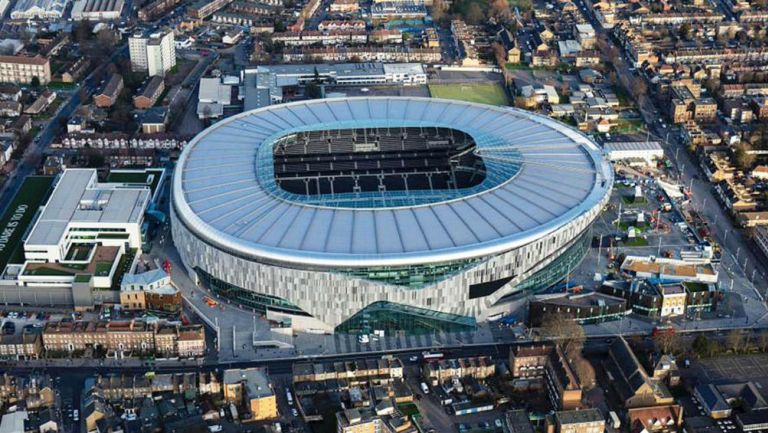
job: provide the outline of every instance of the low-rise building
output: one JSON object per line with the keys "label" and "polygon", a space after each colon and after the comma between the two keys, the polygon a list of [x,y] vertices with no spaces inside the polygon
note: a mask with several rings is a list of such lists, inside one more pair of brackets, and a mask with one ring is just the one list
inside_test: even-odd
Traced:
{"label": "low-rise building", "polygon": [[0,82],[7,83],[31,84],[36,77],[43,86],[51,81],[51,72],[49,59],[41,56],[30,57],[21,55],[16,56],[0,56]]}
{"label": "low-rise building", "polygon": [[242,405],[250,410],[250,421],[260,421],[276,419],[278,415],[276,397],[265,368],[249,368],[247,369],[230,369],[224,371],[222,385],[225,401],[238,405]]}
{"label": "low-rise building", "polygon": [[543,380],[547,390],[548,396],[554,407],[567,410],[579,408],[581,404],[582,390],[578,379],[569,360],[564,354],[559,345],[537,344],[539,345],[522,345],[513,347],[510,351],[510,357],[509,364],[513,378],[538,379]]}
{"label": "low-rise building", "polygon": [[138,109],[150,109],[157,101],[165,89],[163,77],[155,75],[151,77],[139,92],[133,99],[134,107]]}
{"label": "low-rise building", "polygon": [[669,391],[662,381],[649,376],[623,337],[619,337],[614,339],[609,348],[609,355],[605,365],[609,375],[612,379],[611,384],[617,393],[621,403],[626,408],[635,408],[670,405],[674,404],[674,399]]}
{"label": "low-rise building", "polygon": [[24,113],[32,115],[39,114],[46,110],[55,100],[57,96],[56,92],[48,90],[41,93],[32,104],[25,109]]}
{"label": "low-rise building", "polygon": [[605,419],[597,408],[589,408],[591,409],[560,411],[555,413],[556,433],[602,433],[605,429]]}
{"label": "low-rise building", "polygon": [[122,90],[124,85],[122,76],[116,73],[111,75],[105,86],[98,93],[93,96],[94,103],[97,107],[108,108],[114,105]]}
{"label": "low-rise building", "polygon": [[24,359],[39,359],[42,353],[42,341],[41,334],[37,332],[24,331],[13,335],[2,335],[0,338],[0,357],[7,359],[21,360]]}
{"label": "low-rise building", "polygon": [[653,433],[676,433],[682,430],[683,409],[680,405],[674,404],[669,405],[635,408],[628,409],[627,415],[630,431]]}
{"label": "low-rise building", "polygon": [[120,288],[120,301],[124,310],[150,310],[174,313],[180,311],[182,302],[180,290],[173,285],[170,277],[163,269],[156,269],[141,273],[124,274]]}
{"label": "low-rise building", "polygon": [[569,320],[581,324],[597,323],[620,319],[627,313],[627,303],[625,299],[601,293],[589,292],[577,294],[563,293],[536,295],[529,304],[528,323],[530,327],[540,327],[549,320]]}
{"label": "low-rise building", "polygon": [[722,419],[730,417],[732,413],[732,409],[715,385],[711,384],[700,384],[694,388],[693,394],[701,404],[706,414],[714,419]]}

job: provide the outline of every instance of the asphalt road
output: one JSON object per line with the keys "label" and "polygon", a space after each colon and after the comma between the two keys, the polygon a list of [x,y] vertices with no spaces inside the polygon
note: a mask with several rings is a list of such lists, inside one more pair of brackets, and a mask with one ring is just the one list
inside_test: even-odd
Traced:
{"label": "asphalt road", "polygon": [[[678,182],[683,185],[692,186],[694,208],[709,222],[714,229],[713,235],[723,249],[723,255],[731,258],[735,266],[755,284],[755,290],[763,294],[768,288],[766,282],[767,269],[740,230],[734,230],[729,217],[713,193],[712,186],[709,182],[700,180],[698,165],[682,143],[676,129],[662,122],[661,115],[652,98],[646,95],[642,95],[636,100],[642,116],[653,139],[660,140],[668,157],[673,160],[679,173]],[[610,39],[610,35],[600,25],[582,0],[576,0],[577,6],[585,12],[599,38]],[[635,78],[626,61],[615,61],[614,65],[621,81],[631,82]]]}
{"label": "asphalt road", "polygon": [[[68,100],[60,106],[57,112],[33,140],[25,151],[15,171],[11,173],[11,177],[0,192],[0,216],[4,213],[6,208],[11,202],[26,177],[36,173],[38,163],[44,152],[50,145],[58,132],[60,119],[68,119],[81,102],[81,89],[89,98],[99,84],[95,77],[99,75],[101,67],[98,67],[85,78],[77,89],[71,93]],[[113,54],[113,58],[122,55],[127,52],[127,44],[118,48]]]}

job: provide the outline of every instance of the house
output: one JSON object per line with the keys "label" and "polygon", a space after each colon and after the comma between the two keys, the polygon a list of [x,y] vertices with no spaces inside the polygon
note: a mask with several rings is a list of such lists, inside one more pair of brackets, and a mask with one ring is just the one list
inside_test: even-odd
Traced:
{"label": "house", "polygon": [[0,117],[17,117],[21,115],[22,111],[22,105],[20,102],[12,101],[0,101]]}
{"label": "house", "polygon": [[632,408],[628,409],[627,415],[629,427],[631,433],[676,433],[682,430],[682,423],[683,409],[680,405],[674,404],[669,405],[638,408]]}
{"label": "house", "polygon": [[24,113],[33,115],[42,113],[44,111],[54,102],[57,96],[56,92],[46,90],[39,95],[33,103],[24,110]]}
{"label": "house", "polygon": [[549,399],[555,407],[568,410],[579,408],[581,404],[582,393],[581,386],[569,359],[565,355],[559,345],[535,344],[515,346],[510,350],[509,363],[512,376],[516,378],[535,379],[546,381]]}
{"label": "house", "polygon": [[667,405],[673,404],[674,400],[671,394],[662,381],[650,377],[646,372],[624,338],[620,336],[612,342],[609,348],[608,358],[605,362],[605,366],[612,384],[625,408],[630,408]]}
{"label": "house", "polygon": [[555,413],[555,424],[557,433],[602,433],[605,429],[605,419],[598,409],[590,408],[591,409],[578,410],[560,411]]}
{"label": "house", "polygon": [[653,378],[665,381],[668,386],[673,387],[679,385],[681,377],[680,376],[680,371],[674,357],[668,354],[664,354],[659,359],[655,365],[653,374]]}
{"label": "house", "polygon": [[166,126],[168,122],[168,109],[165,107],[151,107],[144,112],[141,116],[141,124],[142,132],[146,134],[155,133],[162,133],[166,131]]}
{"label": "house", "polygon": [[114,105],[123,89],[124,85],[122,76],[118,74],[112,74],[106,84],[101,91],[93,96],[94,103],[97,107],[104,108],[108,108]]}
{"label": "house", "polygon": [[732,409],[715,385],[711,384],[701,384],[695,387],[693,394],[700,403],[707,415],[714,419],[722,419],[730,417],[732,413]]}
{"label": "house", "polygon": [[9,162],[15,148],[15,140],[11,138],[0,138],[0,166],[2,166]]}
{"label": "house", "polygon": [[133,101],[134,107],[138,109],[149,109],[157,102],[164,90],[164,84],[163,77],[156,75],[150,78],[149,80],[140,91],[138,95],[134,96]]}
{"label": "house", "polygon": [[223,380],[224,400],[237,405],[244,404],[250,409],[250,420],[255,421],[271,420],[277,418],[278,414],[277,410],[276,397],[265,368],[249,368],[247,369],[229,369],[224,371]]}

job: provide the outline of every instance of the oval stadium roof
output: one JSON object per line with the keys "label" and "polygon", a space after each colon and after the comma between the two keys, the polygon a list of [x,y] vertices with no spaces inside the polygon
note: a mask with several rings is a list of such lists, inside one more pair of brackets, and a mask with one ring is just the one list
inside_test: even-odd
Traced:
{"label": "oval stadium roof", "polygon": [[[175,210],[186,226],[207,242],[241,256],[296,264],[335,267],[396,266],[462,260],[500,253],[535,240],[560,227],[601,203],[611,186],[612,172],[600,149],[584,135],[546,117],[515,109],[439,99],[396,97],[365,97],[304,101],[271,106],[233,116],[200,133],[185,149],[178,162],[173,188]],[[394,127],[444,127],[465,132],[476,141],[475,153],[485,161],[488,181],[477,188],[436,201],[434,197],[421,201],[354,200],[348,205],[341,201],[319,203],[286,193],[276,186],[270,160],[274,141],[292,132],[387,126]]]}

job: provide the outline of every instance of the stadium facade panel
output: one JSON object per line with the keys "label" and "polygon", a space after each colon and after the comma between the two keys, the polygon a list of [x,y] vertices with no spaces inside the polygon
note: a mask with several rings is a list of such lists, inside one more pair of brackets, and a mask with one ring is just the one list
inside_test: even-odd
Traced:
{"label": "stadium facade panel", "polygon": [[174,241],[189,272],[214,291],[243,305],[269,311],[312,317],[340,331],[365,332],[365,327],[426,329],[468,325],[501,299],[523,290],[535,291],[559,281],[583,257],[589,237],[589,228],[608,199],[612,182],[612,170],[599,148],[584,135],[546,117],[514,109],[427,98],[376,97],[317,100],[278,105],[243,113],[216,124],[196,137],[182,153],[174,176],[172,217]]}

